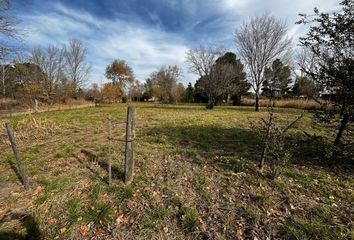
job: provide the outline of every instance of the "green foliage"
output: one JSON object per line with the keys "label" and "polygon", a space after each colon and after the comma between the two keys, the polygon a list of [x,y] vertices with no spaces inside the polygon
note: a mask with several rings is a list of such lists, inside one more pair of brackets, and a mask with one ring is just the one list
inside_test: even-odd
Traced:
{"label": "green foliage", "polygon": [[288,130],[300,119],[301,119],[303,115],[298,116],[295,120],[286,126],[281,126],[276,116],[272,107],[268,109],[268,119],[263,119],[259,122],[259,126],[254,126],[257,132],[262,140],[263,144],[263,149],[259,166],[260,170],[264,169],[263,168],[264,161],[267,161],[269,164],[269,170],[268,174],[271,179],[274,179],[280,175],[281,171],[284,167],[290,160],[290,151],[286,147],[286,141],[285,135]]}
{"label": "green foliage", "polygon": [[237,211],[238,215],[245,219],[247,223],[251,224],[249,225],[254,225],[258,222],[260,217],[259,217],[257,209],[252,206],[243,206],[237,209]]}
{"label": "green foliage", "polygon": [[316,87],[313,81],[311,81],[308,77],[304,76],[296,76],[295,82],[292,88],[292,94],[299,97],[304,95],[310,97],[314,97],[318,96],[318,92],[316,89]]}
{"label": "green foliage", "polygon": [[333,163],[336,159],[336,154],[341,151],[337,149],[341,142],[343,134],[348,124],[354,120],[354,52],[353,50],[354,40],[353,36],[354,32],[353,28],[354,18],[354,5],[352,0],[344,0],[340,2],[341,8],[339,11],[332,13],[320,13],[317,7],[314,11],[314,16],[312,17],[302,14],[302,19],[297,23],[302,24],[315,24],[315,26],[310,26],[310,30],[305,37],[300,38],[301,45],[309,51],[313,56],[313,64],[308,67],[306,66],[302,67],[302,71],[309,75],[334,103],[334,106],[327,110],[327,118],[334,117],[340,122],[331,157]]}
{"label": "green foliage", "polygon": [[333,224],[335,220],[331,211],[329,208],[315,207],[304,216],[296,220],[291,220],[287,221],[283,228],[283,233],[286,239],[323,239],[349,239],[351,233],[345,234],[340,234],[344,230],[340,228],[345,228],[345,226],[337,226]]}
{"label": "green foliage", "polygon": [[92,202],[91,206],[89,206],[84,215],[84,219],[88,222],[93,222],[96,224],[106,225],[106,224],[110,223],[114,216],[114,211],[110,203],[98,202]]}
{"label": "green foliage", "polygon": [[211,67],[209,75],[205,75],[200,77],[196,83],[196,89],[198,97],[203,97],[209,99],[206,108],[209,109],[213,109],[216,104],[229,96],[234,96],[234,98],[239,98],[243,95],[249,90],[250,86],[246,79],[246,74],[242,62],[237,58],[235,54],[231,52],[226,52],[223,56],[219,57]]}
{"label": "green foliage", "polygon": [[185,101],[189,103],[194,102],[195,94],[195,90],[191,83],[189,81],[189,83],[185,91]]}
{"label": "green foliage", "polygon": [[66,205],[65,209],[69,220],[72,221],[76,221],[80,216],[81,210],[81,206],[80,204],[81,200],[76,198],[72,199],[70,199],[66,204]]}
{"label": "green foliage", "polygon": [[181,216],[181,226],[184,231],[189,232],[194,232],[198,226],[199,214],[197,211],[197,210],[191,208],[185,207],[183,207],[180,212]]}
{"label": "green foliage", "polygon": [[128,186],[120,188],[116,191],[117,196],[120,202],[121,201],[127,200],[131,198],[132,198],[133,194],[133,188],[131,186]]}
{"label": "green foliage", "polygon": [[271,68],[266,67],[264,72],[264,76],[265,80],[263,82],[262,94],[271,98],[279,98],[285,96],[288,92],[290,88],[289,85],[291,82],[291,77],[290,79],[291,72],[290,67],[283,64],[280,59],[276,59],[272,64]]}

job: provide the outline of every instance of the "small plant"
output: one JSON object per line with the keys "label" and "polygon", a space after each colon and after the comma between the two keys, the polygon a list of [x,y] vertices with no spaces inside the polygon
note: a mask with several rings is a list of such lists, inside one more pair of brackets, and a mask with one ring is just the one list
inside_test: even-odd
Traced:
{"label": "small plant", "polygon": [[118,191],[118,195],[117,193],[119,199],[121,200],[119,201],[125,201],[123,200],[129,199],[133,197],[133,188],[129,186],[127,186],[122,188]]}
{"label": "small plant", "polygon": [[95,202],[97,203],[93,203],[92,206],[87,209],[85,216],[86,220],[90,222],[94,222],[96,224],[100,224],[105,225],[109,223],[113,218],[114,217],[114,213],[113,209],[110,204],[101,202]]}
{"label": "small plant", "polygon": [[304,116],[302,115],[298,116],[295,120],[285,127],[278,124],[277,117],[275,116],[273,107],[268,108],[268,119],[261,119],[260,124],[256,129],[258,130],[257,132],[260,136],[263,142],[263,148],[260,161],[258,166],[261,173],[263,170],[265,160],[268,160],[269,164],[269,178],[273,179],[277,178],[280,174],[281,170],[286,164],[290,158],[290,154],[288,150],[285,146],[285,135],[288,130],[299,120]]}
{"label": "small plant", "polygon": [[68,218],[70,221],[74,221],[78,218],[80,217],[80,200],[78,199],[72,199],[68,201],[66,205],[66,210],[68,217]]}
{"label": "small plant", "polygon": [[251,225],[255,225],[259,222],[260,218],[259,214],[256,207],[250,206],[241,206],[237,211],[238,215],[242,217],[247,223]]}
{"label": "small plant", "polygon": [[187,208],[182,208],[181,211],[182,214],[181,219],[182,219],[181,226],[184,231],[189,232],[194,232],[196,229],[198,225],[199,214],[198,213],[195,209]]}

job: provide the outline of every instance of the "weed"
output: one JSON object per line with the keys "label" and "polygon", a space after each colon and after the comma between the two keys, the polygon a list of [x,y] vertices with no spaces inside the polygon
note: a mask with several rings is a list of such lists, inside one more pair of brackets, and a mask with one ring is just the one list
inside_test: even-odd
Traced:
{"label": "weed", "polygon": [[96,224],[106,225],[107,224],[113,219],[114,215],[114,211],[111,205],[112,204],[101,202],[91,202],[90,206],[89,206],[84,215],[84,219],[89,222],[93,222]]}
{"label": "weed", "polygon": [[133,191],[132,187],[128,186],[121,189],[123,190],[120,191],[120,195],[118,196],[122,201],[130,198],[133,196]]}
{"label": "weed", "polygon": [[193,232],[195,231],[198,225],[199,215],[197,210],[195,209],[190,208],[186,207],[184,207],[180,210],[181,220],[181,227],[184,231],[188,233]]}
{"label": "weed", "polygon": [[251,225],[255,225],[259,220],[260,217],[259,216],[258,210],[254,207],[250,205],[248,206],[243,206],[237,209],[237,214],[246,220],[247,223]]}
{"label": "weed", "polygon": [[80,212],[81,208],[80,204],[81,200],[75,198],[70,200],[66,203],[66,207],[65,208],[69,221],[74,221],[80,217]]}

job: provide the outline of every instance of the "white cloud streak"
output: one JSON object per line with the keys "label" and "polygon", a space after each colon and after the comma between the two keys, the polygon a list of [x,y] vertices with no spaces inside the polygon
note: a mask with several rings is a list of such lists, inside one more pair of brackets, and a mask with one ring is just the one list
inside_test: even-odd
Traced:
{"label": "white cloud streak", "polygon": [[[129,23],[128,21],[117,19],[112,21],[99,19],[86,12],[73,10],[59,4],[55,4],[55,9],[58,13],[38,13],[35,15],[28,15],[22,16],[30,32],[28,39],[26,39],[27,44],[32,47],[40,45],[44,46],[48,44],[61,44],[66,43],[69,38],[79,38],[88,46],[88,61],[92,64],[93,70],[91,77],[93,82],[104,82],[104,71],[106,66],[116,58],[125,59],[128,64],[132,66],[138,79],[143,81],[153,71],[158,69],[162,65],[176,64],[185,69],[184,62],[184,55],[188,48],[180,37],[174,34],[169,34],[158,29],[150,28],[141,25]],[[182,79],[186,82],[195,80],[193,79]],[[191,75],[185,74],[184,77]]]}
{"label": "white cloud streak", "polygon": [[[86,11],[74,9],[58,3],[51,4],[52,11],[44,12],[24,13],[21,17],[24,27],[30,31],[26,40],[29,47],[44,46],[48,44],[64,44],[71,38],[80,38],[88,47],[88,60],[93,67],[91,81],[99,83],[105,81],[104,72],[106,65],[116,58],[124,59],[132,66],[138,79],[143,80],[148,77],[151,72],[157,69],[162,65],[176,64],[182,67],[184,71],[183,82],[194,82],[197,78],[194,74],[189,74],[184,61],[185,53],[189,46],[197,45],[204,42],[220,45],[233,50],[232,34],[239,22],[251,16],[267,12],[288,22],[289,28],[289,35],[296,41],[299,36],[304,34],[307,29],[293,23],[298,20],[298,13],[312,13],[313,7],[318,6],[321,11],[332,11],[338,7],[338,0],[243,0],[207,0],[203,1],[191,0],[181,0],[178,5],[175,1],[160,0],[171,8],[179,8],[186,14],[187,18],[183,24],[183,31],[179,33],[172,33],[162,30],[160,18],[156,13],[151,12],[150,17],[156,21],[156,26],[148,25],[138,21],[135,16],[123,18],[109,19],[99,18]],[[211,32],[207,35],[195,32],[195,27],[214,14],[220,18],[208,20],[201,27],[204,31],[210,29],[222,29],[221,33],[215,34]]]}

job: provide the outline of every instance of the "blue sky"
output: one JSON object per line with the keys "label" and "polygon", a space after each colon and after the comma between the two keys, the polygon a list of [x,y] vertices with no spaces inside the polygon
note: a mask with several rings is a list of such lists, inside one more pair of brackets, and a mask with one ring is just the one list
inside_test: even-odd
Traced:
{"label": "blue sky", "polygon": [[87,0],[64,0],[60,1],[32,0],[18,0],[14,2],[14,13],[21,22],[20,27],[26,31],[26,36],[23,42],[28,51],[33,48],[50,44],[64,44],[71,38],[80,38],[88,48],[88,61],[92,66],[90,82],[102,83],[107,81],[104,76],[105,67],[115,58],[124,59],[133,69],[137,78],[141,81],[145,80],[151,72],[157,69],[162,65],[175,64],[179,65],[184,71],[182,83],[194,82],[198,77],[188,72],[184,59],[185,53],[189,48],[202,44],[208,44],[223,47],[235,52],[235,46],[233,42],[233,32],[242,21],[247,20],[248,17],[267,12],[287,22],[289,29],[289,35],[293,37],[295,46],[298,37],[307,30],[302,27],[293,23],[298,20],[298,13],[311,13],[315,5],[322,11],[332,11],[338,6],[339,0],[139,0],[103,0],[99,1]]}

